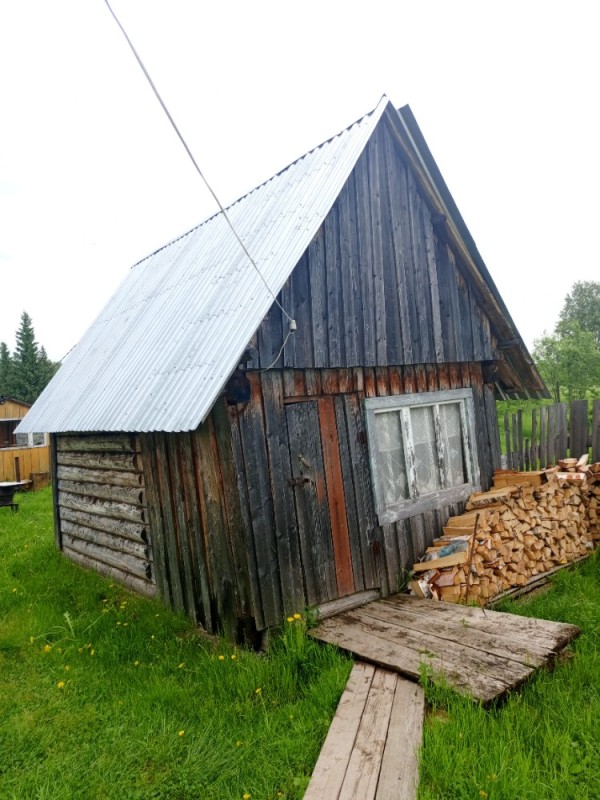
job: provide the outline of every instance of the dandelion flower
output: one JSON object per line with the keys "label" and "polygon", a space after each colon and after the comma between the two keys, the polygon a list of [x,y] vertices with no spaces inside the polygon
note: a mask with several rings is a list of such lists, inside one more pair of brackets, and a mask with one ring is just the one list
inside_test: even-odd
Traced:
{"label": "dandelion flower", "polygon": [[287,622],[290,623],[294,622],[294,618],[293,616],[289,616],[288,618],[287,616]]}
{"label": "dandelion flower", "polygon": [[263,688],[259,687],[255,689],[255,693],[258,695],[262,693],[262,689]]}
{"label": "dandelion flower", "polygon": [[225,657],[224,655],[219,655],[217,660],[224,661]]}
{"label": "dandelion flower", "polygon": [[62,680],[57,683],[57,687],[60,689],[64,689],[65,685],[65,681]]}
{"label": "dandelion flower", "polygon": [[44,653],[48,653],[52,650],[52,646],[49,644],[47,644],[42,648]]}
{"label": "dandelion flower", "polygon": [[236,660],[237,659],[237,655],[236,654],[232,654],[231,657],[232,660]]}
{"label": "dandelion flower", "polygon": [[184,730],[180,730],[178,733],[179,738],[180,737],[183,737],[185,733],[185,731]]}
{"label": "dandelion flower", "polygon": [[296,613],[293,615],[295,620],[301,620],[302,618],[301,614],[297,613]]}
{"label": "dandelion flower", "polygon": [[243,796],[243,800],[251,800],[251,794],[247,793],[244,793]]}

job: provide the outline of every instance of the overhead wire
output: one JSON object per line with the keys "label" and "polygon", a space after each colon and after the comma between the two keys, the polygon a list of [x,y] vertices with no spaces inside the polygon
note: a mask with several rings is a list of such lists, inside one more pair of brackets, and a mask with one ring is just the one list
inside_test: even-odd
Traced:
{"label": "overhead wire", "polygon": [[108,0],[104,0],[109,11],[122,33],[163,110],[196,170],[215,201],[228,225],[248,259],[277,305],[289,322],[289,328],[287,340],[290,334],[296,330],[296,322],[281,304],[267,282],[249,251],[236,230],[226,210],[202,171],[161,96],[141,58],[122,24],[110,4]]}

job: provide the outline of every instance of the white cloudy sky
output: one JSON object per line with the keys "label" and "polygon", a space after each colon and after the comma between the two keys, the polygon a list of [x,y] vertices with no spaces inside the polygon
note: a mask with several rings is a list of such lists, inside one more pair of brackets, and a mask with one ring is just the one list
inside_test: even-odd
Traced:
{"label": "white cloudy sky", "polygon": [[[409,103],[480,251],[527,344],[554,326],[565,296],[575,280],[600,280],[596,235],[600,173],[599,52],[593,2],[421,0],[315,1],[111,0],[199,162],[226,204],[374,107],[384,92],[397,106]],[[22,310],[32,315],[38,339],[57,360],[75,344],[133,263],[214,212],[215,207],[170,127],[102,0],[0,0],[0,339],[12,347]]]}

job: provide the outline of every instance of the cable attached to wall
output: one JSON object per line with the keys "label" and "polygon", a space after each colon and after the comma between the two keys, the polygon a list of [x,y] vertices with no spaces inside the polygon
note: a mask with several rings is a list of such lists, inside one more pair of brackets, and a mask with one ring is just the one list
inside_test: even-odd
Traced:
{"label": "cable attached to wall", "polygon": [[150,75],[123,26],[107,0],[105,0],[105,4],[122,33],[156,97],[196,170],[218,206],[226,221],[245,254],[261,279],[263,283],[279,308],[288,320],[289,326],[288,332],[277,358],[267,369],[271,369],[279,359],[291,334],[296,331],[296,322],[283,307],[271,289],[244,243],[238,234],[230,218],[215,192],[204,175],[184,138],[157,89]]}

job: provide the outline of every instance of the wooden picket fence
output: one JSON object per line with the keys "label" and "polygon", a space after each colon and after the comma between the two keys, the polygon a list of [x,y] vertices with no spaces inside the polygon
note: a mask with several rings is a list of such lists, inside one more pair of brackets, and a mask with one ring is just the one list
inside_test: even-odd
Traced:
{"label": "wooden picket fence", "polygon": [[600,398],[592,401],[592,413],[590,421],[588,400],[581,400],[538,407],[531,410],[531,435],[527,438],[523,432],[524,413],[528,412],[519,411],[511,415],[505,414],[500,434],[503,440],[506,468],[522,471],[536,470],[555,463],[559,459],[569,457],[579,457],[588,451],[592,462],[600,461]]}

